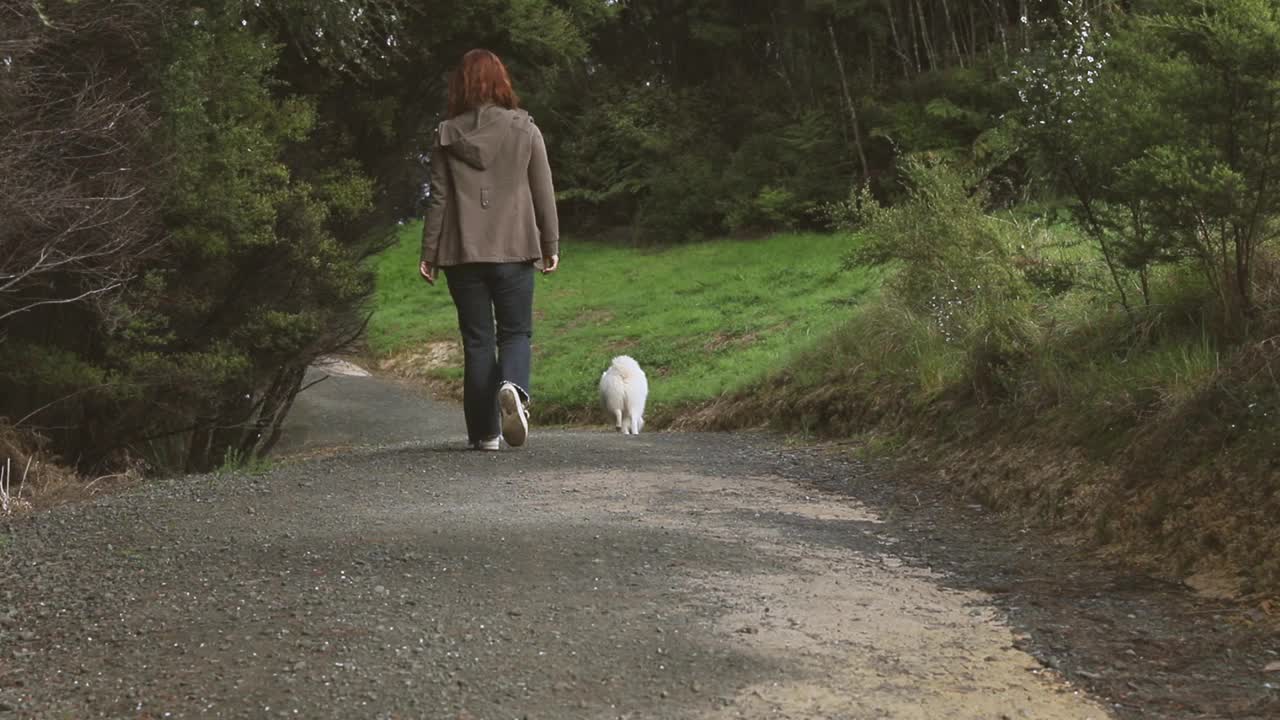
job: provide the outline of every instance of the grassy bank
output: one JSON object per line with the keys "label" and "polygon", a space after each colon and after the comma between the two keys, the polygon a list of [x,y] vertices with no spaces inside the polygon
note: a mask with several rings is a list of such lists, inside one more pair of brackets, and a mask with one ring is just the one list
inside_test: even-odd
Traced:
{"label": "grassy bank", "polygon": [[[1225,327],[1216,295],[1190,262],[1154,268],[1143,278],[1111,274],[1098,251],[1090,251],[1070,227],[985,211],[980,198],[946,176],[925,174],[910,199],[864,217],[861,259],[888,263],[898,268],[881,292],[827,337],[799,354],[758,386],[720,401],[683,422],[690,427],[729,429],[762,425],[831,438],[862,437],[891,456],[923,464],[922,474],[1032,527],[1057,529],[1084,545],[1102,547],[1169,575],[1237,593],[1280,593],[1280,259],[1268,252],[1258,256],[1257,307],[1244,334]],[[1116,279],[1136,298],[1125,307],[1115,288]]]}
{"label": "grassy bank", "polygon": [[729,430],[762,426],[819,438],[862,438],[862,446],[913,465],[925,476],[1031,527],[1057,530],[1084,546],[1103,548],[1127,562],[1235,594],[1280,593],[1280,342],[1280,329],[1238,345],[1221,345],[1193,322],[1145,312],[1145,326],[1134,331],[1121,312],[1098,308],[1098,324],[1056,331],[1046,327],[1037,344],[1021,357],[997,361],[949,344],[930,327],[887,300],[879,300],[755,388],[724,399],[682,422],[689,429]]}
{"label": "grassy bank", "polygon": [[[841,271],[841,261],[854,242],[848,235],[781,235],[759,240],[714,242],[649,251],[571,240],[564,241],[561,271],[538,281],[535,302],[534,374],[535,412],[543,422],[595,417],[596,383],[612,355],[624,353],[637,357],[651,378],[651,414],[658,422],[682,410],[755,384],[802,349],[829,335],[877,283],[878,273],[867,270]],[[416,274],[420,224],[406,225],[399,244],[377,259],[377,299],[368,337],[372,351],[380,358],[425,357],[422,347],[457,342],[456,317],[446,287],[428,288]],[[397,365],[455,388],[461,376],[457,353],[435,352],[425,368],[402,362]]]}

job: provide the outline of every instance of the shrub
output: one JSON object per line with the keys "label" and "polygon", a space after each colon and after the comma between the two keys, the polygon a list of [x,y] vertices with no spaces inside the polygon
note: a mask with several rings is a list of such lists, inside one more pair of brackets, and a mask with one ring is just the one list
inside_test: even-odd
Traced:
{"label": "shrub", "polygon": [[804,201],[789,189],[772,186],[765,186],[757,193],[732,205],[726,215],[725,223],[731,231],[754,230],[789,230],[799,227],[812,217],[815,205],[812,201]]}
{"label": "shrub", "polygon": [[94,470],[132,453],[151,452],[158,439],[172,446],[154,460],[170,469],[209,470],[230,450],[247,458],[266,451],[310,360],[356,334],[371,279],[360,263],[369,239],[338,234],[373,202],[373,185],[349,165],[335,164],[310,177],[290,167],[289,156],[311,135],[317,119],[313,101],[277,94],[277,46],[245,19],[239,2],[191,7],[170,2],[122,10],[103,3],[2,3],[14,22],[0,30],[0,42],[18,48],[1,80],[0,137],[15,149],[1,160],[0,202],[0,413],[48,435],[50,451]]}
{"label": "shrub", "polygon": [[1016,247],[1020,226],[997,219],[984,211],[982,196],[953,165],[923,157],[907,159],[902,170],[908,186],[908,199],[894,207],[884,207],[864,194],[853,201],[861,220],[864,242],[848,259],[855,264],[890,265],[896,270],[888,285],[890,293],[909,311],[931,323],[944,340],[966,350],[974,360],[975,377],[986,378],[981,383],[983,393],[997,391],[992,373],[1008,363],[1010,358],[1024,353],[1035,332],[1029,321],[1032,289],[1018,268],[1012,248]]}

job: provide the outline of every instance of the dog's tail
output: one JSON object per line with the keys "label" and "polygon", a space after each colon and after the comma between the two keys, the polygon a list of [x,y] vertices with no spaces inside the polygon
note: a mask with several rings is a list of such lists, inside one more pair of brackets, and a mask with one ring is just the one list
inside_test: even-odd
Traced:
{"label": "dog's tail", "polygon": [[630,383],[639,378],[644,378],[645,375],[638,362],[629,356],[623,355],[612,358],[611,367],[617,371],[621,376],[625,382]]}

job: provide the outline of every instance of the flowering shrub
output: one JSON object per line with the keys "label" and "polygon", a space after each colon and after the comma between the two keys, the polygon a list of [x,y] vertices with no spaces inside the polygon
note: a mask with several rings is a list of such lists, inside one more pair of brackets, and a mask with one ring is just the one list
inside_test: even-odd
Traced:
{"label": "flowering shrub", "polygon": [[1067,130],[1063,127],[1074,124],[1090,103],[1090,89],[1101,79],[1106,65],[1105,56],[1106,46],[1111,37],[1110,33],[1098,33],[1081,4],[1067,0],[1064,4],[1060,25],[1051,20],[1040,21],[1037,29],[1051,37],[1036,53],[1029,53],[1019,67],[1011,70],[1007,78],[1017,91],[1025,124],[1031,129],[1061,135]]}
{"label": "flowering shrub", "polygon": [[867,194],[856,195],[843,207],[860,225],[864,242],[848,259],[849,263],[889,266],[897,271],[888,284],[890,294],[908,311],[923,320],[944,343],[971,357],[975,374],[990,375],[989,368],[1005,364],[1009,357],[1024,354],[1033,336],[1030,303],[1033,292],[1016,264],[1013,249],[1020,244],[1012,235],[1023,231],[1019,226],[1006,223],[984,212],[982,193],[975,191],[967,177],[953,166],[924,156],[906,159],[902,169],[908,185],[908,198],[891,207],[882,206]]}

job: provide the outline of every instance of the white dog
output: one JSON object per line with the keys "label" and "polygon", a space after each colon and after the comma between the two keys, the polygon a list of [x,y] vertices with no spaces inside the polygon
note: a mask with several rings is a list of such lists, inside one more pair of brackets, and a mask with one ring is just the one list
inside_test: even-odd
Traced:
{"label": "white dog", "polygon": [[627,355],[613,358],[610,366],[602,375],[599,386],[602,403],[605,409],[614,419],[616,429],[625,434],[639,434],[644,424],[643,415],[648,392],[647,377],[636,361]]}

